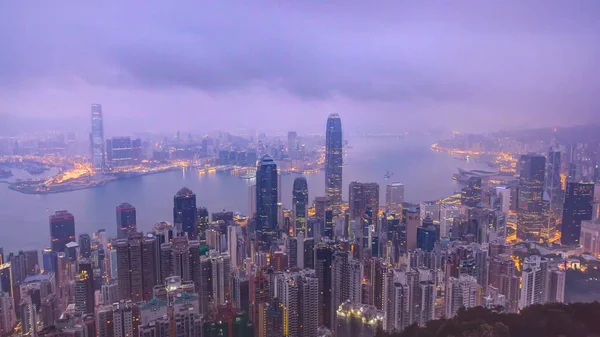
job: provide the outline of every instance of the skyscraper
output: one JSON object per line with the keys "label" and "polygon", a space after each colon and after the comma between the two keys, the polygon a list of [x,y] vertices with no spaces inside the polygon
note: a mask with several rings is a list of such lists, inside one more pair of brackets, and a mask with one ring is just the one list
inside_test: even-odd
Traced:
{"label": "skyscraper", "polygon": [[75,311],[82,314],[90,314],[94,312],[94,275],[91,262],[89,259],[81,259],[78,264],[78,273],[75,280]]}
{"label": "skyscraper", "polygon": [[455,316],[459,308],[463,307],[466,308],[471,308],[480,305],[481,291],[481,286],[479,285],[474,277],[466,275],[462,275],[458,278],[450,277],[446,284],[445,297],[445,317],[450,318]]}
{"label": "skyscraper", "polygon": [[136,209],[130,203],[125,202],[116,207],[117,230],[118,238],[120,239],[127,238],[128,234],[132,233],[137,231],[136,220]]}
{"label": "skyscraper", "polygon": [[120,299],[131,300],[135,302],[151,299],[153,288],[156,284],[156,267],[157,263],[156,258],[158,254],[155,250],[155,238],[143,237],[142,233],[131,233],[127,239],[119,239],[114,242],[114,246],[117,256],[117,275]]}
{"label": "skyscraper", "polygon": [[319,324],[332,329],[332,323],[331,319],[333,310],[332,305],[332,266],[334,251],[332,247],[321,245],[315,249],[315,269],[318,280],[318,286],[319,290],[318,297],[318,310]]}
{"label": "skyscraper", "polygon": [[197,219],[196,195],[189,189],[184,187],[174,195],[174,205],[173,214],[175,227],[180,232],[186,233],[190,239],[196,239],[198,235],[198,229],[196,225]]}
{"label": "skyscraper", "polygon": [[312,337],[317,337],[318,317],[318,310],[317,306],[318,292],[318,280],[313,271],[305,269],[299,272],[286,272],[278,276],[277,281],[277,293],[283,307],[283,336]]}
{"label": "skyscraper", "polygon": [[91,239],[90,235],[86,233],[83,233],[79,235],[80,258],[89,259],[91,256],[92,251],[91,246]]}
{"label": "skyscraper", "polygon": [[482,181],[481,177],[470,177],[467,181],[466,186],[461,189],[461,204],[470,207],[474,207],[478,205],[482,200]]}
{"label": "skyscraper", "polygon": [[551,206],[557,207],[560,202],[561,178],[560,179],[561,167],[561,152],[557,149],[551,148],[548,155],[548,159],[546,167],[545,186],[545,190],[549,197]]}
{"label": "skyscraper", "polygon": [[55,214],[50,216],[50,227],[51,247],[53,251],[58,252],[64,252],[67,243],[75,241],[75,231],[74,216],[65,210],[61,211],[56,211]]}
{"label": "skyscraper", "polygon": [[567,245],[575,245],[580,243],[581,225],[582,221],[591,220],[593,207],[592,205],[594,197],[594,183],[586,183],[568,182],[566,192],[564,203],[561,230],[561,243]]}
{"label": "skyscraper", "polygon": [[326,135],[325,171],[325,180],[326,194],[330,199],[335,215],[339,215],[342,199],[342,182],[343,160],[343,152],[342,129],[341,119],[338,114],[330,114],[327,120]]}
{"label": "skyscraper", "polygon": [[518,215],[517,234],[518,238],[524,240],[530,239],[533,240],[538,240],[541,236],[542,229],[544,225],[544,202],[543,198],[545,170],[545,157],[533,154],[521,155],[520,162],[520,173],[518,194],[517,217]]}
{"label": "skyscraper", "polygon": [[256,176],[256,194],[256,204],[257,208],[256,213],[256,228],[259,233],[263,248],[269,248],[272,240],[276,238],[278,213],[278,178],[277,167],[272,158],[268,156],[264,156],[259,163]]}
{"label": "skyscraper", "polygon": [[397,215],[401,215],[404,199],[404,185],[398,182],[393,183],[386,186],[386,213],[392,213]]}
{"label": "skyscraper", "polygon": [[292,209],[295,220],[295,233],[302,230],[306,235],[306,223],[308,207],[308,187],[307,182],[305,177],[296,177],[293,184]]}
{"label": "skyscraper", "polygon": [[99,104],[92,104],[91,109],[91,132],[90,137],[91,147],[92,165],[94,169],[101,170],[105,167],[105,143],[104,136],[103,121],[102,106]]}

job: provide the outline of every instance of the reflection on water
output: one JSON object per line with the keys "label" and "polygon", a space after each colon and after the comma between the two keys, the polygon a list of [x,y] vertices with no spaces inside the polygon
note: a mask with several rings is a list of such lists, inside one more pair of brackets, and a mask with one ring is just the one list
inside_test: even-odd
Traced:
{"label": "reflection on water", "polygon": [[[137,208],[138,229],[146,230],[160,220],[172,221],[173,195],[183,186],[187,186],[197,194],[198,206],[206,206],[211,213],[225,209],[248,214],[248,187],[256,182],[252,179],[244,179],[224,173],[201,174],[193,170],[181,170],[117,181],[103,187],[57,194],[39,195],[28,195],[9,190],[6,184],[0,184],[0,217],[3,222],[3,232],[0,238],[0,247],[11,250],[47,247],[49,234],[48,216],[56,210],[66,209],[75,215],[76,232],[92,232],[104,227],[110,233],[115,233],[116,222],[115,207],[125,200]],[[386,184],[395,181],[404,183],[407,201],[433,200],[451,194],[458,188],[452,178],[458,167],[473,168],[482,168],[486,165],[458,160],[445,154],[432,151],[428,147],[434,139],[409,137],[400,139],[392,138],[365,138],[349,139],[350,147],[345,155],[343,171],[344,184],[343,199],[347,200],[348,186],[351,181],[376,182],[381,185],[380,204],[384,205]],[[324,195],[324,171],[307,176],[310,199]],[[282,180],[282,195],[284,207],[290,207],[292,186],[295,175],[283,175]],[[384,178],[388,171],[394,175],[389,179]]]}

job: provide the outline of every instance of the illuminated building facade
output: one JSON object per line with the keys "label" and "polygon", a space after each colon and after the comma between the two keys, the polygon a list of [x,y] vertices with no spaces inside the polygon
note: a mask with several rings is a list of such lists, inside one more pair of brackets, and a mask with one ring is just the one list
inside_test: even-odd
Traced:
{"label": "illuminated building facade", "polygon": [[89,259],[81,259],[78,264],[78,273],[75,280],[75,311],[81,314],[90,314],[94,313],[95,302],[94,295],[94,275],[91,262]]}
{"label": "illuminated building facade", "polygon": [[276,238],[278,223],[278,176],[277,167],[272,158],[268,156],[264,156],[261,160],[257,170],[256,183],[256,207],[256,228],[260,235],[260,239],[263,248],[268,248],[273,240]]}
{"label": "illuminated building facade", "polygon": [[465,187],[461,189],[461,204],[470,207],[474,207],[478,205],[478,204],[482,202],[482,181],[481,177],[470,177],[467,181]]}
{"label": "illuminated building facade", "polygon": [[520,173],[518,195],[517,213],[518,217],[517,232],[517,237],[522,240],[540,240],[542,229],[544,226],[545,203],[543,199],[545,171],[545,157],[533,154],[521,155],[520,162]]}
{"label": "illuminated building facade", "polygon": [[184,187],[177,192],[174,197],[174,206],[173,213],[175,228],[180,232],[186,233],[190,239],[196,239],[198,235],[197,220],[197,216],[196,195],[188,188]]}
{"label": "illuminated building facade", "polygon": [[343,160],[343,154],[342,125],[340,115],[333,113],[335,114],[330,114],[327,120],[326,133],[325,173],[325,182],[326,194],[330,199],[335,215],[340,215],[342,199],[342,182]]}
{"label": "illuminated building facade", "polygon": [[386,186],[386,212],[398,215],[402,214],[402,210],[404,199],[404,185],[397,182],[392,183]]}
{"label": "illuminated building facade", "polygon": [[132,233],[137,231],[136,220],[136,209],[129,203],[125,202],[116,207],[117,230],[118,238],[120,239],[127,238],[128,234]]}
{"label": "illuminated building facade", "polygon": [[[139,155],[137,147],[134,151],[134,142],[130,137],[114,137],[106,140],[106,158],[107,166],[114,168],[119,168],[132,166],[138,161],[139,157],[137,159],[135,154]],[[138,146],[141,142],[138,138],[135,142]]]}
{"label": "illuminated building facade", "polygon": [[100,170],[104,169],[106,163],[105,158],[105,143],[104,136],[103,119],[102,106],[99,104],[92,104],[91,109],[91,130],[90,139],[91,151],[92,165],[96,170]]}
{"label": "illuminated building facade", "polygon": [[56,211],[55,214],[50,216],[50,227],[51,247],[52,251],[59,252],[64,252],[66,247],[67,243],[75,241],[75,229],[74,216],[65,210],[61,211]]}
{"label": "illuminated building facade", "polygon": [[350,301],[346,301],[337,308],[336,315],[336,332],[338,336],[357,337],[374,337],[377,333],[378,330],[383,328],[384,312],[372,306],[358,303],[354,303]]}
{"label": "illuminated building facade", "polygon": [[155,242],[156,238],[145,237],[140,233],[132,233],[125,239],[118,239],[114,242],[113,246],[116,251],[117,259],[117,278],[119,290],[119,298],[136,302],[144,300],[149,300],[152,298],[153,288],[156,284],[157,258],[158,254]]}
{"label": "illuminated building facade", "polygon": [[304,231],[306,235],[306,223],[308,215],[308,185],[305,177],[296,177],[293,184],[292,209],[295,220],[295,233],[298,233],[298,231]]}
{"label": "illuminated building facade", "polygon": [[331,317],[333,312],[332,307],[332,289],[333,285],[332,278],[332,265],[334,252],[333,248],[325,245],[316,246],[315,261],[315,269],[318,280],[318,309],[319,325],[322,325],[331,329],[332,327]]}
{"label": "illuminated building facade", "polygon": [[563,210],[561,230],[561,243],[567,245],[575,245],[580,244],[581,227],[582,221],[592,220],[592,213],[593,209],[592,205],[594,197],[594,183],[586,183],[568,182],[566,192]]}

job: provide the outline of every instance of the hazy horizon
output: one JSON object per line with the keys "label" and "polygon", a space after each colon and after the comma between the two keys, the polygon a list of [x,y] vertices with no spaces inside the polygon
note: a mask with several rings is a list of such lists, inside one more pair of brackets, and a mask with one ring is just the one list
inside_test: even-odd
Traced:
{"label": "hazy horizon", "polygon": [[577,125],[596,122],[600,100],[595,92],[600,85],[600,47],[599,1],[584,0],[573,3],[557,1],[501,1],[413,2],[381,1],[375,6],[362,1],[241,2],[180,1],[175,4],[151,1],[142,3],[118,2],[89,3],[70,0],[54,3],[7,2],[0,4],[0,23],[3,52],[0,56],[0,115],[22,127],[39,120],[42,127],[52,127],[48,120],[56,118],[56,123],[85,133],[89,128],[90,104],[103,104],[107,135],[149,131],[194,131],[255,129],[265,131],[323,132],[328,113],[336,112],[342,117],[344,132],[446,129],[471,132],[532,127]]}

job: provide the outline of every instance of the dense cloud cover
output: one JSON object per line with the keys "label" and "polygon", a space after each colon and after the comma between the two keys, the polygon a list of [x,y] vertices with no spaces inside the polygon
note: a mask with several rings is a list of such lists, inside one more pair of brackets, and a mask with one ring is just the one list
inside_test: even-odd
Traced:
{"label": "dense cloud cover", "polygon": [[397,130],[444,127],[468,131],[491,130],[507,127],[579,124],[596,121],[600,115],[598,88],[600,84],[600,1],[509,0],[497,1],[359,1],[355,0],[251,1],[23,1],[0,2],[0,113],[39,118],[56,116],[87,127],[89,104],[102,102],[108,126],[134,121],[136,129],[198,131],[220,128],[234,130],[251,127],[266,130],[322,131],[328,112],[340,113],[347,131]]}

